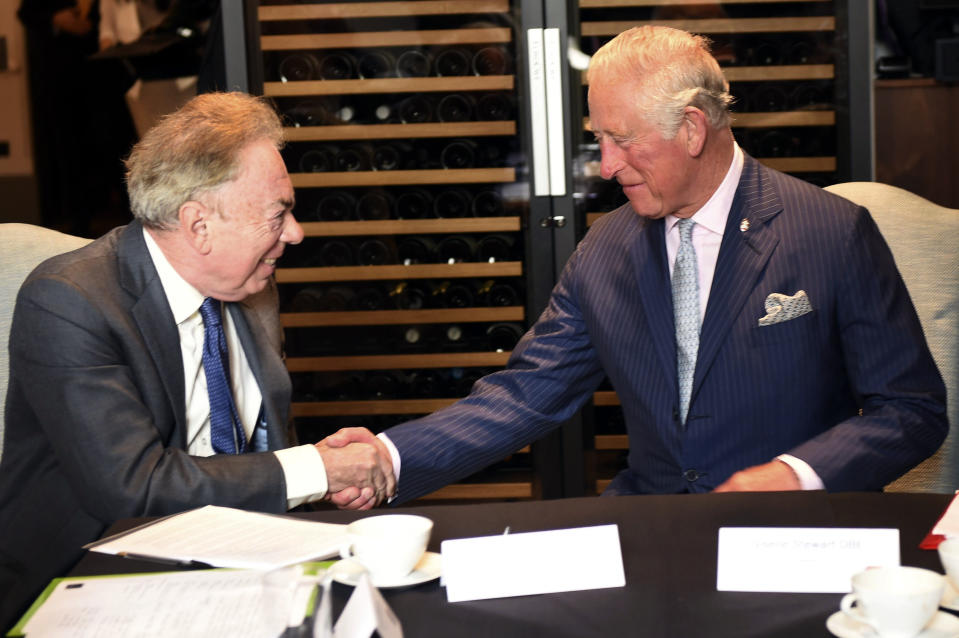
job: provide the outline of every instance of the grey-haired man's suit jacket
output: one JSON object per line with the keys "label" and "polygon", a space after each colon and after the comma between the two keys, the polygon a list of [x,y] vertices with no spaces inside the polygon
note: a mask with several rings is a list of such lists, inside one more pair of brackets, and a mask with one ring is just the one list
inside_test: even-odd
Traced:
{"label": "grey-haired man's suit jacket", "polygon": [[[0,468],[0,623],[4,628],[49,579],[69,568],[82,552],[81,545],[96,539],[111,522],[124,517],[164,515],[210,504],[273,512],[286,511],[286,488],[280,464],[270,452],[200,458],[187,455],[184,374],[178,331],[138,223],[133,222],[80,249],[45,261],[28,277],[19,294],[10,335],[10,383],[6,402],[4,451]],[[287,447],[290,380],[281,359],[275,286],[240,303],[227,304],[262,395],[270,450]]]}

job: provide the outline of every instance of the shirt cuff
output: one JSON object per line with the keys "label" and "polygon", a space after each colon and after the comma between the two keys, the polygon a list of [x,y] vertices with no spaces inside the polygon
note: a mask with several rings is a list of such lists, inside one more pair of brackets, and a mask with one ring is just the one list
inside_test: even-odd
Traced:
{"label": "shirt cuff", "polygon": [[818,475],[807,462],[788,454],[782,454],[775,458],[790,466],[797,476],[802,490],[821,490],[825,489],[824,483]]}
{"label": "shirt cuff", "polygon": [[311,444],[273,451],[282,468],[286,483],[288,507],[290,509],[307,502],[311,502],[322,499],[328,491],[328,481],[324,464],[321,456],[315,446]]}
{"label": "shirt cuff", "polygon": [[381,432],[376,436],[382,441],[389,451],[391,458],[392,466],[397,488],[393,496],[388,499],[388,503],[393,501],[398,493],[399,480],[401,463],[399,452],[393,443],[385,433]]}

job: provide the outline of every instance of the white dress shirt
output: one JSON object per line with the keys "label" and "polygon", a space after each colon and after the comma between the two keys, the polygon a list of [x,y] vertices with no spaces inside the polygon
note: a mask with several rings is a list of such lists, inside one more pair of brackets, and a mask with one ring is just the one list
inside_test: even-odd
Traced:
{"label": "white dress shirt", "polygon": [[[210,406],[202,360],[204,329],[199,309],[204,297],[176,272],[148,231],[144,229],[143,234],[152,260],[157,271],[179,332],[185,384],[187,432],[187,453],[196,456],[210,456],[214,454],[210,433]],[[230,384],[235,404],[248,441],[266,434],[262,428],[256,429],[262,403],[262,395],[251,370],[229,312],[221,312],[229,351]],[[322,498],[327,493],[328,483],[323,459],[313,444],[272,451],[281,465],[285,478],[289,508]]]}

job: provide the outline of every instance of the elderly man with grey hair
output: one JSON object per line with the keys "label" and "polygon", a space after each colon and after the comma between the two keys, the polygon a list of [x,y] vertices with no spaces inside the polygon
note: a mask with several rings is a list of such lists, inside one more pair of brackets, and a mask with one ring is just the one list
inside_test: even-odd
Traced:
{"label": "elderly man with grey hair", "polygon": [[[621,33],[594,54],[588,72],[590,125],[601,150],[601,176],[619,182],[629,202],[592,225],[567,264],[543,314],[513,351],[506,369],[479,380],[468,397],[432,415],[384,431],[398,482],[395,504],[425,494],[504,457],[562,424],[590,397],[605,375],[621,400],[629,441],[628,464],[607,487],[606,494],[821,489],[834,491],[878,490],[932,454],[946,436],[945,390],[907,292],[890,253],[868,211],[812,185],[764,166],[738,148],[730,127],[728,85],[704,38],[663,26],[643,26]],[[326,439],[331,446],[373,437],[355,429]]]}
{"label": "elderly man with grey hair", "polygon": [[111,522],[124,517],[167,515],[209,504],[275,513],[346,490],[338,503],[367,508],[393,492],[391,465],[377,451],[378,441],[334,449],[323,444],[292,446],[288,429],[290,379],[283,364],[274,271],[286,245],[300,243],[304,233],[292,215],[294,192],[281,157],[282,129],[274,110],[263,100],[239,93],[201,95],[163,120],[135,146],[126,164],[134,221],[80,249],[48,260],[36,268],[20,289],[12,323],[4,453],[0,465],[0,627],[7,627],[52,577],[66,571]]}

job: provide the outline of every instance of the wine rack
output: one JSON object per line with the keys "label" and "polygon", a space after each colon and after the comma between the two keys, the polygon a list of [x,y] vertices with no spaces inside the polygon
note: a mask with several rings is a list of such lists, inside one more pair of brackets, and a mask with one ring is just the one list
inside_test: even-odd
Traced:
{"label": "wine rack", "polygon": [[[347,425],[361,425],[376,431],[444,407],[468,393],[474,379],[504,366],[513,346],[528,324],[524,259],[529,198],[524,158],[519,147],[514,9],[508,0],[480,0],[466,3],[422,0],[407,2],[262,2],[257,10],[261,93],[272,100],[285,122],[285,158],[297,196],[296,214],[307,236],[301,245],[289,247],[276,273],[281,295],[281,320],[286,333],[287,366],[295,385],[292,415],[302,441],[315,441]],[[431,500],[529,499],[537,496],[535,468],[528,448],[471,478],[425,497]]]}
{"label": "wine rack", "polygon": [[[848,116],[840,70],[843,61],[838,26],[841,3],[828,0],[791,1],[761,0],[738,0],[709,4],[662,0],[579,0],[579,39],[581,51],[590,54],[621,31],[643,24],[666,25],[705,35],[713,41],[713,51],[725,73],[733,97],[733,131],[740,147],[766,165],[822,186],[849,179],[841,154],[842,118]],[[625,467],[629,443],[617,395],[611,387],[603,386],[594,394],[592,403],[584,411],[588,444],[585,449],[587,492],[601,493],[617,471]],[[592,139],[586,105],[587,82],[585,72],[581,73],[582,137],[574,177],[578,194],[577,223],[582,233],[600,216],[626,202],[619,188],[599,178],[599,151]]]}

